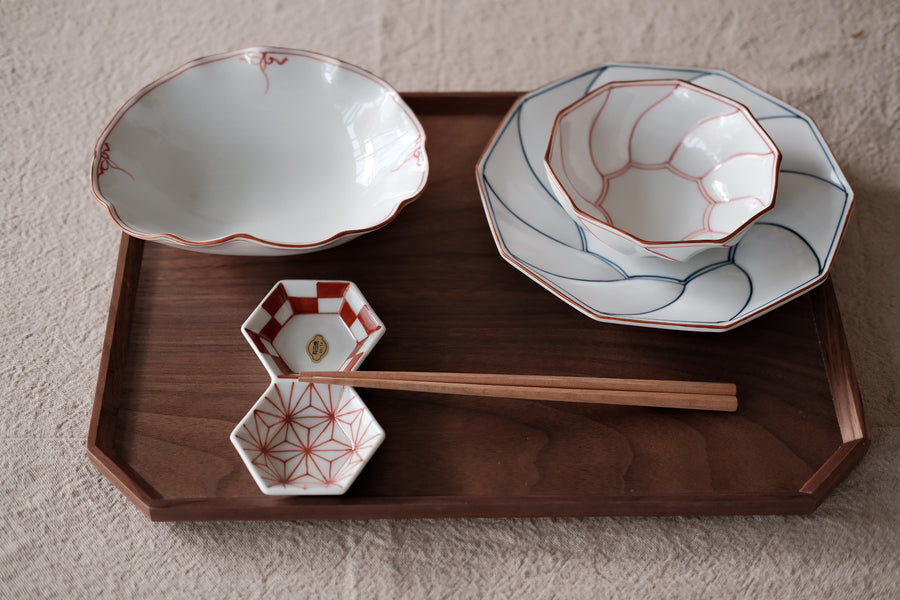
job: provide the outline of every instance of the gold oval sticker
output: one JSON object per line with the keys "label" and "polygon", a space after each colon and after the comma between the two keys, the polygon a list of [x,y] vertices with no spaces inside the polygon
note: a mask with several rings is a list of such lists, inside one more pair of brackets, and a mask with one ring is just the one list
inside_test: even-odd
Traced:
{"label": "gold oval sticker", "polygon": [[320,362],[328,352],[329,348],[327,341],[322,334],[315,334],[306,345],[306,351],[311,360],[316,363]]}

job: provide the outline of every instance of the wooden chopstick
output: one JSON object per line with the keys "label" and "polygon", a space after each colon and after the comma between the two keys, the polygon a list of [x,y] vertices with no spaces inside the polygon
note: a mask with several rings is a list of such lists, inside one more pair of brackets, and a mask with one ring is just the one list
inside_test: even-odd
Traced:
{"label": "wooden chopstick", "polygon": [[419,392],[550,401],[709,410],[734,412],[737,408],[736,386],[731,383],[622,379],[582,377],[426,372],[309,371],[297,374],[299,380],[315,383],[324,383],[376,389],[388,389]]}

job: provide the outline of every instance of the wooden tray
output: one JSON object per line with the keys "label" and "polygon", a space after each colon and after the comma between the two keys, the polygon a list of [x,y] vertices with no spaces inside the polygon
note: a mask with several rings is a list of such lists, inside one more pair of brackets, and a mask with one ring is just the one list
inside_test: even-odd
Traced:
{"label": "wooden tray", "polygon": [[[286,258],[221,257],[184,251],[123,236],[88,441],[88,454],[96,466],[152,520],[296,519],[788,513],[811,512],[865,453],[869,435],[832,287],[829,282],[763,317],[727,333],[681,332],[594,323],[501,260],[489,232],[475,183],[474,164],[516,94],[411,94],[406,97],[425,125],[432,168],[427,192],[387,227],[326,252]],[[586,406],[365,390],[359,392],[387,433],[387,439],[346,495],[340,497],[272,498],[260,493],[228,439],[230,431],[266,389],[270,379],[239,332],[240,324],[278,279],[333,278],[354,280],[387,326],[387,333],[362,368],[373,370],[432,370],[734,381],[738,386],[740,407],[736,414],[639,408]]]}

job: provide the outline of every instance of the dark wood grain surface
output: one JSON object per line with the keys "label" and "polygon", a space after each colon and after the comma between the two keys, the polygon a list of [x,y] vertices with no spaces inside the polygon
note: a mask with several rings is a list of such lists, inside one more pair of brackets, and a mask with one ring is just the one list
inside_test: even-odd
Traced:
{"label": "dark wood grain surface", "polygon": [[[503,262],[494,245],[475,185],[474,164],[515,95],[409,96],[427,131],[431,173],[425,193],[385,228],[321,253],[281,258],[226,257],[194,253],[125,238],[88,444],[92,461],[152,519],[336,518],[628,514],[708,514],[809,512],[865,452],[868,434],[830,283],[734,331],[722,333],[679,332],[593,322]],[[356,282],[388,330],[361,369],[482,372],[731,381],[737,384],[740,405],[737,414],[577,405],[366,390],[359,392],[386,432],[387,439],[346,495],[338,498],[267,498],[256,487],[227,436],[267,387],[269,377],[239,332],[240,325],[278,279],[348,279]]]}

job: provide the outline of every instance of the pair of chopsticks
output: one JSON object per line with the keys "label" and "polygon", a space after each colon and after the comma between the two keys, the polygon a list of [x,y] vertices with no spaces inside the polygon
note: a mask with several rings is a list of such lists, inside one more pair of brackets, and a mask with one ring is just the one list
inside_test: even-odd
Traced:
{"label": "pair of chopsticks", "polygon": [[730,383],[627,379],[584,377],[437,372],[367,371],[310,371],[298,373],[298,379],[305,382],[342,385],[365,388],[410,391],[444,394],[548,401],[722,411],[732,412],[737,409],[736,384]]}

